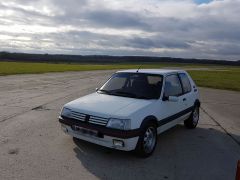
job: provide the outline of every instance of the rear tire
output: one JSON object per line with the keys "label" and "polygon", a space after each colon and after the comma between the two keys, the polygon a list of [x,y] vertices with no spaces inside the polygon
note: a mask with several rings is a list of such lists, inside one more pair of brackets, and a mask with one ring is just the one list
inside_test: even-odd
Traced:
{"label": "rear tire", "polygon": [[157,131],[156,124],[152,122],[148,122],[144,127],[142,133],[139,137],[139,138],[135,151],[138,156],[143,157],[145,158],[150,156],[154,151],[156,147],[157,141]]}
{"label": "rear tire", "polygon": [[189,118],[186,120],[184,122],[185,127],[190,128],[188,129],[192,129],[196,128],[197,125],[199,120],[199,106],[195,106]]}

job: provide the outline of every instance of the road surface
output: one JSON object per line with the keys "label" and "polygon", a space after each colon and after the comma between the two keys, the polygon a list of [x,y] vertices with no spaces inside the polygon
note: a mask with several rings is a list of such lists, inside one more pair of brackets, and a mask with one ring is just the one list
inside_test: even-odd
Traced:
{"label": "road surface", "polygon": [[195,130],[188,130],[181,124],[174,128],[160,135],[158,139],[158,144],[155,152],[150,158],[144,159],[137,158],[133,153],[112,150],[82,141],[74,141],[71,137],[64,134],[61,130],[58,121],[58,114],[62,105],[76,98],[92,92],[98,87],[110,76],[113,71],[92,71],[90,72],[79,72],[51,73],[36,75],[18,75],[4,76],[0,77],[0,179],[9,180],[16,179],[20,180],[31,179],[122,179],[126,180],[131,179],[158,179],[211,180],[215,179],[222,180],[227,180],[234,179],[237,161],[240,157],[240,93],[235,92],[200,88],[202,105],[200,124]]}

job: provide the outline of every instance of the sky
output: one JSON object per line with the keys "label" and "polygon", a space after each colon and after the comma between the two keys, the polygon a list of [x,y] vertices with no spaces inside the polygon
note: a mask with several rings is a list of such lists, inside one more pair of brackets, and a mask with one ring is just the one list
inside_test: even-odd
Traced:
{"label": "sky", "polygon": [[0,51],[35,53],[64,54],[96,55],[113,55],[122,56],[127,55],[172,57],[191,58],[197,58],[225,60],[240,60],[240,0],[7,0],[0,0]]}

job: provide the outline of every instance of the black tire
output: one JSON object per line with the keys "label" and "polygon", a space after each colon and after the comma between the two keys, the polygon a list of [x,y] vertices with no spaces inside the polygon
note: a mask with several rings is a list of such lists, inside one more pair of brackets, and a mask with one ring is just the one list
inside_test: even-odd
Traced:
{"label": "black tire", "polygon": [[[139,137],[139,139],[137,145],[135,149],[135,153],[140,157],[141,157],[145,158],[150,156],[154,151],[156,147],[157,141],[157,127],[155,123],[154,122],[150,122],[145,124],[143,128],[142,133]],[[147,134],[149,134],[149,135],[147,138]],[[148,139],[149,141],[145,140]],[[152,132],[152,136],[151,134]],[[151,139],[152,138],[154,139]],[[153,142],[150,142],[151,141]],[[150,144],[147,144],[148,143]]]}
{"label": "black tire", "polygon": [[192,129],[196,128],[197,125],[199,120],[199,106],[195,106],[193,109],[193,110],[189,118],[186,120],[184,122],[185,127],[189,128],[187,129]]}

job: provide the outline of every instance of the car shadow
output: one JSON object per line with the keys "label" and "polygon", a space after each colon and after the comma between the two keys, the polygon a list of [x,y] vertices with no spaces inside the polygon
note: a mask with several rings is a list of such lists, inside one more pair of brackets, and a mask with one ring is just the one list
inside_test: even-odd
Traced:
{"label": "car shadow", "polygon": [[74,149],[76,156],[85,168],[91,173],[100,179],[151,179],[163,180],[168,179],[205,179],[234,179],[237,159],[240,159],[240,148],[229,136],[219,130],[213,129],[197,128],[194,130],[187,130],[183,125],[179,125],[158,136],[158,144],[153,155],[148,158],[139,158],[132,152],[125,152],[111,149],[100,146],[73,138],[76,145]]}

